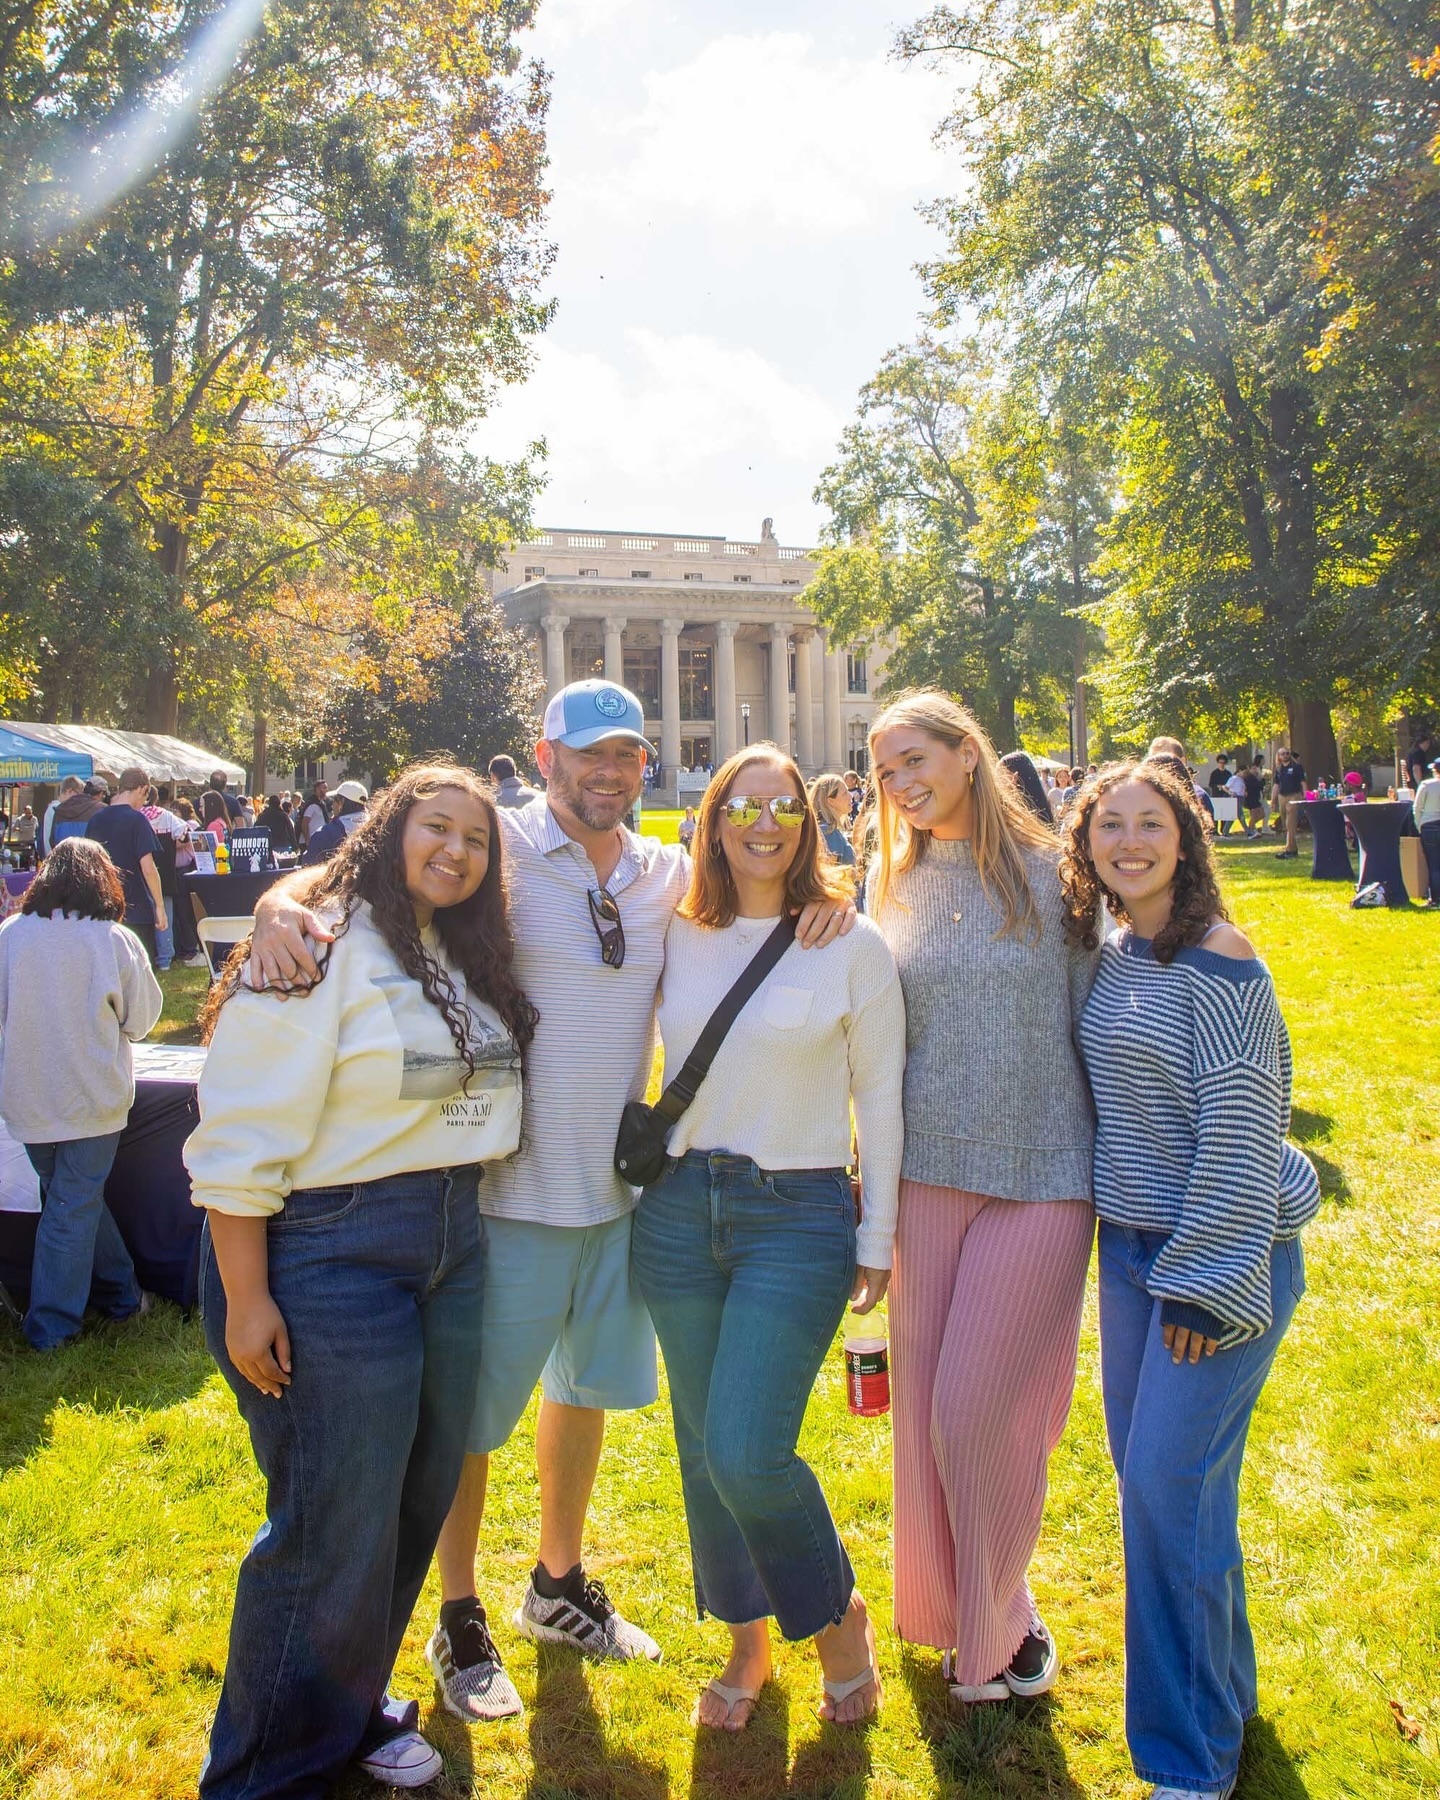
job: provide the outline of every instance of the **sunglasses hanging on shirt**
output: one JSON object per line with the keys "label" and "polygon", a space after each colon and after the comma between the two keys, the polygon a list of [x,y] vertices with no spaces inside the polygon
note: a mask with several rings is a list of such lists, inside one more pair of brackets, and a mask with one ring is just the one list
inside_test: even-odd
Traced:
{"label": "sunglasses hanging on shirt", "polygon": [[607,888],[601,887],[587,893],[591,921],[601,948],[602,961],[605,966],[618,970],[623,966],[625,954],[625,938],[618,906],[614,897]]}

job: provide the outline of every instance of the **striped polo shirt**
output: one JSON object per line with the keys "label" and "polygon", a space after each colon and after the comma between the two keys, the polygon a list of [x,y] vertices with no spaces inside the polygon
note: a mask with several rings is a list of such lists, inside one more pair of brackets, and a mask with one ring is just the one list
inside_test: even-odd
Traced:
{"label": "striped polo shirt", "polygon": [[1168,1236],[1148,1279],[1165,1321],[1199,1330],[1227,1345],[1264,1333],[1271,1319],[1270,1256],[1275,1241],[1295,1236],[1320,1206],[1319,1180],[1307,1157],[1287,1139],[1291,1101],[1291,1050],[1270,975],[1259,959],[1231,959],[1197,946],[1181,948],[1168,966],[1157,961],[1148,942],[1123,931],[1107,939],[1077,1034],[1098,1113],[1093,1192],[1101,1220]]}
{"label": "striped polo shirt", "polygon": [[620,970],[605,966],[586,895],[600,884],[585,849],[568,836],[542,796],[524,807],[500,811],[519,982],[540,1016],[526,1057],[521,1148],[513,1160],[488,1166],[480,1190],[481,1210],[492,1216],[577,1228],[607,1222],[633,1211],[637,1193],[614,1172],[613,1155],[621,1111],[629,1098],[644,1097],[655,1045],[655,1007],[668,923],[688,887],[689,862],[682,850],[621,829],[625,846],[607,885],[619,909],[627,950]]}

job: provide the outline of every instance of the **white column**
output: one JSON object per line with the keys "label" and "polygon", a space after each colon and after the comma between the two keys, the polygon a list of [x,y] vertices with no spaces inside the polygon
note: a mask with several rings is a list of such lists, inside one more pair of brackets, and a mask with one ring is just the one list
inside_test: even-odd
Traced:
{"label": "white column", "polygon": [[717,767],[735,753],[738,737],[735,650],[736,622],[722,621],[716,624],[715,678],[716,762]]}
{"label": "white column", "polygon": [[666,618],[660,621],[662,640],[661,701],[661,751],[662,779],[668,783],[673,780],[680,763],[680,702],[678,638],[685,621]]}
{"label": "white column", "polygon": [[604,679],[623,686],[624,673],[623,664],[623,635],[627,622],[625,618],[607,616],[603,619],[604,639]]}
{"label": "white column", "polygon": [[554,697],[567,683],[565,631],[570,621],[568,617],[550,614],[546,614],[540,621],[545,634],[545,665],[547,692],[547,700]]}
{"label": "white column", "polygon": [[796,761],[807,778],[818,772],[815,761],[812,667],[812,632],[807,629],[795,632],[796,681]]}
{"label": "white column", "polygon": [[790,747],[790,730],[788,676],[789,628],[784,622],[773,622],[770,628],[769,683],[769,737],[787,753]]}
{"label": "white column", "polygon": [[831,772],[842,772],[847,765],[842,738],[842,677],[840,652],[831,648],[827,635],[825,642],[823,677],[823,727],[825,768]]}

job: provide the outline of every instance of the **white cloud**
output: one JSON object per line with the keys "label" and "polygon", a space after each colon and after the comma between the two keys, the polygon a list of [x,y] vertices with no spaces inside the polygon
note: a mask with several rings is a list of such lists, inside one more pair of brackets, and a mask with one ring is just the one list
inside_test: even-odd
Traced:
{"label": "white cloud", "polygon": [[576,40],[602,33],[610,34],[621,24],[627,14],[636,12],[643,0],[542,0],[537,18],[534,47],[543,54],[553,50],[566,48]]}
{"label": "white cloud", "polygon": [[697,213],[723,227],[777,230],[809,236],[860,231],[897,205],[909,205],[953,184],[954,171],[930,139],[949,99],[949,77],[939,70],[897,64],[885,57],[823,61],[810,38],[797,32],[719,36],[681,67],[645,74],[646,105],[610,125],[622,149],[619,158],[580,180],[578,198],[620,221],[660,224],[667,215]]}
{"label": "white cloud", "polygon": [[476,436],[477,445],[489,454],[514,455],[535,437],[547,439],[552,485],[539,504],[540,517],[564,522],[615,510],[615,526],[680,520],[681,529],[712,529],[715,509],[732,516],[761,508],[783,470],[786,488],[808,483],[833,450],[843,419],[828,400],[789,379],[759,352],[695,335],[669,335],[632,327],[615,358],[547,343],[529,383],[507,396]]}

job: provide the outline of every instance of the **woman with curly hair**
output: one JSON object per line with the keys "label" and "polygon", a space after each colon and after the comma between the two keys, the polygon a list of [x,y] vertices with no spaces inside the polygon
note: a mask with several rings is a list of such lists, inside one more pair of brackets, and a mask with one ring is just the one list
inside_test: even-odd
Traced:
{"label": "woman with curly hair", "polygon": [[1108,769],[1078,799],[1061,867],[1070,941],[1087,952],[1100,942],[1102,900],[1120,928],[1106,940],[1079,1034],[1098,1113],[1095,1159],[1103,1394],[1111,1452],[1120,1481],[1126,1580],[1126,1728],[1135,1771],[1159,1800],[1220,1800],[1234,1792],[1244,1723],[1257,1708],[1255,1653],[1246,1615],[1237,1490],[1250,1416],[1305,1285],[1299,1232],[1320,1204],[1316,1172],[1286,1137],[1290,1117],[1291,1051],[1269,973],[1228,917],[1218,888],[1209,833],[1185,782],[1150,761]]}
{"label": "woman with curly hair", "polygon": [[20,914],[0,924],[0,1113],[11,1136],[23,1145],[41,1183],[42,1209],[37,1229],[24,1334],[35,1350],[52,1350],[78,1336],[90,1294],[109,1317],[122,1320],[141,1310],[142,1296],[132,1259],[104,1199],[104,1189],[134,1097],[132,1043],[144,1038],[160,1016],[163,998],[140,940],[121,924],[126,903],[119,873],[102,844],[73,836],[56,844],[25,894]]}
{"label": "woman with curly hair", "polygon": [[1073,1034],[1093,975],[1095,952],[1065,942],[1056,832],[1032,813],[974,718],[945,694],[924,691],[897,699],[871,725],[870,744],[878,802],[878,848],[868,873],[867,908],[895,954],[906,1003],[908,1056],[904,1079],[904,1153],[890,1314],[893,1343],[895,1494],[895,1624],[903,1639],[943,1649],[953,1696],[967,1704],[1043,1693],[1056,1682],[1059,1661],[1026,1579],[1042,1523],[1048,1461],[1068,1418],[1094,1218],[1090,1197],[1093,1113]]}
{"label": "woman with curly hair", "polygon": [[382,1782],[411,1787],[435,1777],[442,1760],[385,1693],[390,1672],[459,1477],[478,1375],[483,1248],[476,1190],[485,1162],[511,1154],[520,1140],[520,1061],[536,1017],[514,980],[499,823],[485,782],[469,769],[424,764],[404,771],[307,889],[334,936],[319,982],[302,995],[242,988],[245,950],[234,952],[203,1016],[211,1047],[198,1093],[202,1122],[185,1147],[197,1205],[206,1209],[200,1288],[208,1344],[237,1400],[268,1488],[266,1523],[240,1567],[226,1675],[199,1790],[205,1798],[323,1795],[352,1760]]}

